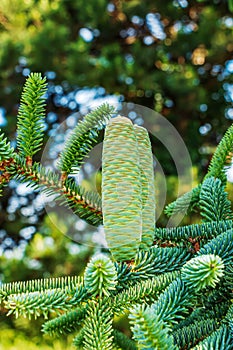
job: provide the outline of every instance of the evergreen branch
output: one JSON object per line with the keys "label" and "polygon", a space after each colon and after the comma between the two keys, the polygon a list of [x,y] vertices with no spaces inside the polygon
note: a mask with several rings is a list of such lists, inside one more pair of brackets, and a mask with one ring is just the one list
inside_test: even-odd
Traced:
{"label": "evergreen branch", "polygon": [[68,301],[70,298],[65,294],[63,290],[49,290],[44,292],[38,292],[26,293],[18,295],[10,295],[7,300],[4,301],[4,305],[6,309],[10,309],[7,315],[13,314],[14,313],[17,319],[20,316],[28,317],[30,320],[32,315],[36,318],[42,315],[46,318],[48,318],[48,313],[51,312],[60,313],[61,311],[65,311],[69,310],[72,306]]}
{"label": "evergreen branch", "polygon": [[180,348],[190,349],[190,347],[194,346],[196,342],[203,338],[207,336],[218,328],[218,324],[217,320],[210,318],[209,319],[203,320],[199,320],[174,332],[172,332],[173,340],[174,338],[174,343]]}
{"label": "evergreen branch", "polygon": [[186,241],[190,238],[194,238],[207,239],[213,238],[222,233],[232,228],[233,228],[233,220],[223,220],[219,221],[213,221],[206,223],[198,224],[194,224],[180,227],[170,228],[155,228],[155,240],[170,240],[174,242],[179,242],[182,240]]}
{"label": "evergreen branch", "polygon": [[233,125],[231,125],[226,132],[220,142],[216,149],[209,165],[208,171],[205,177],[205,179],[206,179],[210,177],[219,178],[224,186],[226,183],[226,170],[231,164],[232,155],[233,143]]}
{"label": "evergreen branch", "polygon": [[51,278],[32,280],[7,283],[0,285],[0,297],[3,299],[12,294],[28,293],[33,292],[42,292],[48,290],[54,289],[58,289],[65,290],[69,292],[76,291],[76,289],[83,286],[83,278],[75,276],[67,276],[65,277]]}
{"label": "evergreen branch", "polygon": [[[70,208],[72,208],[75,214],[77,214],[80,218],[84,219],[89,223],[96,226],[102,224],[102,210],[101,199],[98,193],[93,192],[89,192],[84,189],[80,186],[78,186],[70,179],[66,179],[62,188],[66,187],[62,194]],[[64,206],[64,201],[59,204]],[[59,199],[63,200],[61,196]]]}
{"label": "evergreen branch", "polygon": [[115,330],[113,331],[114,339],[114,343],[123,350],[137,350],[137,348],[134,342],[130,339],[123,333],[117,330]]}
{"label": "evergreen branch", "polygon": [[20,156],[26,157],[30,165],[32,161],[32,156],[40,150],[42,145],[43,137],[44,124],[45,112],[45,99],[44,95],[46,91],[47,86],[46,82],[46,78],[42,78],[40,73],[31,73],[27,79],[23,91],[22,96],[18,114],[17,129],[17,144]]}
{"label": "evergreen branch", "polygon": [[83,350],[83,345],[82,347],[84,338],[84,332],[83,327],[75,337],[73,340],[73,344],[76,348],[81,350],[82,348]]}
{"label": "evergreen branch", "polygon": [[221,182],[222,181],[218,179],[213,177],[207,177],[204,181],[201,188],[199,206],[200,204],[201,214],[205,221],[217,221],[229,219],[233,218],[231,207],[231,202],[227,199],[227,195]]}
{"label": "evergreen branch", "polygon": [[91,259],[87,266],[85,270],[84,277],[85,287],[87,288],[88,292],[92,294],[92,297],[99,296],[100,298],[104,295],[109,296],[112,291],[116,289],[117,279],[117,273],[113,262],[106,256],[102,254],[99,254]]}
{"label": "evergreen branch", "polygon": [[117,290],[121,290],[128,287],[129,281],[131,282],[132,280],[132,266],[124,262],[118,262],[120,263],[114,262],[115,267],[117,272],[117,277],[118,283],[116,287]]}
{"label": "evergreen branch", "polygon": [[29,292],[18,294],[13,294],[9,295],[7,299],[4,300],[4,305],[6,309],[10,309],[7,315],[13,314],[17,317],[21,316],[27,317],[30,319],[32,315],[36,318],[42,315],[46,318],[48,318],[48,313],[51,312],[59,313],[62,311],[67,311],[74,307],[83,300],[87,297],[86,289],[81,285],[70,290],[68,289],[47,289],[44,291]]}
{"label": "evergreen branch", "polygon": [[231,296],[232,293],[224,286],[224,276],[222,280],[214,289],[207,288],[206,290],[201,297],[201,303],[206,306],[205,307],[206,309],[210,308],[213,304],[216,304],[217,305],[222,303],[223,301],[229,308],[229,303]]}
{"label": "evergreen branch", "polygon": [[66,174],[70,174],[72,172],[77,172],[82,164],[84,158],[94,146],[97,142],[98,134],[100,130],[104,128],[107,122],[111,117],[114,112],[114,108],[107,104],[103,104],[95,110],[86,115],[82,121],[78,123],[67,142],[66,142],[64,150],[61,154],[59,165],[60,170]]}
{"label": "evergreen branch", "polygon": [[180,213],[186,214],[192,212],[197,205],[198,205],[200,192],[201,188],[201,185],[198,185],[198,186],[194,188],[190,191],[181,196],[171,203],[167,205],[164,211],[165,215],[171,216]]}
{"label": "evergreen branch", "polygon": [[113,336],[112,331],[113,333],[112,326],[112,313],[111,309],[108,305],[104,299],[96,301],[90,301],[89,306],[87,310],[87,315],[84,322],[83,333],[84,331],[83,348],[85,350],[95,350],[112,349]]}
{"label": "evergreen branch", "polygon": [[116,287],[119,291],[123,288],[127,288],[138,281],[143,279],[147,279],[153,277],[157,274],[165,273],[177,270],[181,268],[185,263],[185,262],[189,260],[192,255],[190,252],[183,248],[163,248],[153,247],[146,251],[139,251],[135,258],[135,262],[129,265],[122,262],[114,264],[116,268],[118,277],[118,284]]}
{"label": "evergreen branch", "polygon": [[[226,170],[231,164],[233,144],[233,124],[226,132],[224,136],[220,142],[211,160],[205,179],[212,177],[220,179],[224,187],[226,183]],[[186,208],[190,200],[190,210],[192,211],[194,207],[198,204],[201,185],[199,185],[191,191],[185,194],[179,198],[175,201],[169,204],[165,209],[165,213],[169,216],[181,212],[186,212]]]}
{"label": "evergreen branch", "polygon": [[209,336],[192,349],[193,350],[232,350],[232,336],[229,329],[225,326],[220,327],[217,331],[215,331]]}
{"label": "evergreen branch", "polygon": [[184,327],[186,327],[190,326],[195,323],[201,322],[205,320],[211,319],[215,319],[218,323],[224,318],[229,308],[228,304],[225,300],[221,302],[210,304],[209,304],[205,295],[201,303],[203,305],[202,306],[194,308],[194,309],[188,317],[183,320],[181,320],[178,324],[174,325],[173,330],[174,332],[178,332],[180,330]]}
{"label": "evergreen branch", "polygon": [[172,336],[169,335],[169,329],[159,316],[149,307],[145,308],[144,306],[139,305],[131,309],[130,317],[131,328],[133,333],[133,337],[137,343],[137,348],[141,350],[147,349],[162,350],[168,350],[172,349],[175,350],[179,348],[174,344]]}
{"label": "evergreen branch", "polygon": [[173,271],[181,268],[186,261],[190,259],[192,253],[183,248],[179,248],[175,247],[171,248],[163,248],[153,247],[148,251],[141,251],[136,255],[134,265],[132,265],[132,274],[133,274],[132,278],[145,278],[152,277],[156,274],[161,274],[167,272]]}
{"label": "evergreen branch", "polygon": [[137,141],[137,149],[139,161],[139,166],[141,181],[141,189],[142,211],[142,231],[140,249],[147,249],[151,247],[153,243],[155,223],[155,194],[154,181],[153,158],[151,149],[151,145],[148,133],[146,129],[139,126],[135,125],[133,126]]}
{"label": "evergreen branch", "polygon": [[137,282],[136,284],[123,291],[115,296],[112,301],[114,314],[121,314],[127,310],[134,304],[145,302],[154,302],[158,296],[160,292],[166,288],[174,279],[176,279],[179,273],[178,271],[172,271],[174,272],[169,272],[144,281]]}
{"label": "evergreen branch", "polygon": [[9,159],[13,158],[14,149],[10,146],[10,142],[5,137],[4,133],[1,132],[1,128],[0,131],[0,163],[5,160],[9,160]]}
{"label": "evergreen branch", "polygon": [[223,275],[224,265],[221,258],[216,255],[211,254],[207,255],[202,255],[194,258],[189,261],[182,267],[181,272],[181,278],[189,287],[193,288],[197,291],[204,288],[208,286],[215,287],[216,283],[218,283],[220,279]]}
{"label": "evergreen branch", "polygon": [[128,118],[118,116],[110,121],[106,128],[103,146],[102,185],[102,198],[103,218],[105,234],[108,245],[114,258],[118,261],[124,261],[131,260],[135,255],[139,247],[141,237],[142,227],[141,187],[137,146],[137,142],[132,123]]}
{"label": "evergreen branch", "polygon": [[227,289],[232,291],[233,289],[233,264],[231,263],[226,266],[224,277],[224,282],[223,280],[224,285]]}
{"label": "evergreen branch", "polygon": [[84,307],[83,307],[67,313],[49,321],[45,322],[42,326],[42,332],[43,332],[50,335],[51,336],[65,334],[71,333],[80,328],[81,325],[86,312],[86,308]]}
{"label": "evergreen branch", "polygon": [[159,297],[157,301],[153,304],[151,306],[153,313],[157,314],[159,318],[169,325],[177,323],[177,321],[183,319],[184,315],[188,313],[188,308],[192,306],[195,302],[196,298],[195,297],[195,291],[187,287],[183,281],[179,278],[178,278],[172,282]]}
{"label": "evergreen branch", "polygon": [[79,186],[76,185],[72,179],[68,179],[63,182],[58,174],[54,173],[35,162],[30,168],[26,163],[27,162],[18,156],[11,167],[11,170],[15,178],[20,180],[22,182],[29,182],[29,185],[36,190],[41,189],[48,195],[57,195],[55,199],[60,203],[58,204],[68,206],[81,218],[94,225],[98,225],[102,223],[101,203],[99,199],[98,195],[87,192]]}
{"label": "evergreen branch", "polygon": [[[1,197],[3,189],[9,182],[12,176],[9,171],[9,167],[11,166],[13,160],[14,152],[14,151],[7,139],[8,138],[4,138],[4,134],[5,133],[0,133],[0,197]],[[1,132],[1,128],[0,131]]]}
{"label": "evergreen branch", "polygon": [[229,230],[219,235],[215,238],[210,241],[206,244],[199,250],[198,255],[214,254],[219,256],[223,261],[224,265],[227,265],[232,262],[233,256],[233,230]]}

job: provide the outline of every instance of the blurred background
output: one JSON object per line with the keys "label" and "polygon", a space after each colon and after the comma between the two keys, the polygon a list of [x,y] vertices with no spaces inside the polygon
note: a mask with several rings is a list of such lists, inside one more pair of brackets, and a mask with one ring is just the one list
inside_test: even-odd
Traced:
{"label": "blurred background", "polygon": [[[185,0],[163,1],[117,0],[113,1],[99,0],[0,0],[0,126],[15,146],[16,119],[23,83],[30,72],[40,72],[47,77],[48,85],[47,101],[46,138],[53,136],[56,129],[63,122],[68,129],[72,129],[80,117],[89,111],[90,106],[97,106],[105,101],[114,104],[128,103],[130,109],[133,103],[148,107],[163,115],[177,130],[185,142],[192,160],[194,185],[202,178],[206,171],[212,154],[225,131],[231,125],[233,117],[233,6],[230,0],[191,1]],[[0,281],[5,282],[55,276],[81,274],[91,254],[103,248],[97,232],[81,220],[77,221],[75,228],[81,243],[73,242],[68,236],[68,227],[54,211],[52,220],[46,215],[39,194],[22,184],[12,181],[4,193],[0,206]],[[7,318],[3,311],[0,317],[0,350],[13,350],[21,348],[36,349],[66,349],[70,347],[71,338],[56,340],[43,337],[40,332],[40,326],[43,320],[29,321],[22,319]],[[176,198],[177,177],[175,166],[167,151],[154,139],[153,148],[166,176],[167,188],[167,204]],[[93,174],[82,182],[89,189],[100,189],[100,177]],[[158,225],[166,225],[166,218],[162,215],[159,219]],[[120,320],[119,327],[124,329],[126,321]],[[233,178],[231,169],[228,175],[230,182]],[[156,189],[161,180],[158,175]],[[183,223],[189,223],[190,219],[186,218]],[[197,215],[192,221],[199,220]]]}

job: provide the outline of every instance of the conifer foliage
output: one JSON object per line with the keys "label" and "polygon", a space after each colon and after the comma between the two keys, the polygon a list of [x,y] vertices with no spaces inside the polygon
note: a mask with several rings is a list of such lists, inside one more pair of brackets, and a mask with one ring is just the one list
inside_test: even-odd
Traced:
{"label": "conifer foliage", "polygon": [[[114,109],[108,105],[104,105],[93,111],[76,126],[60,157],[59,168],[62,173],[52,173],[34,160],[33,156],[42,147],[44,108],[44,97],[46,90],[46,81],[38,74],[31,74],[26,82],[22,97],[18,118],[17,149],[12,148],[2,132],[0,135],[0,185],[2,189],[12,178],[27,182],[35,188],[40,188],[48,194],[57,194],[57,200],[62,205],[68,205],[82,218],[95,225],[103,224],[109,251],[92,257],[85,270],[83,278],[78,276],[6,283],[0,286],[0,299],[3,311],[8,310],[8,315],[13,314],[17,317],[43,317],[47,320],[53,312],[56,316],[45,322],[41,331],[52,336],[74,333],[74,346],[78,349],[93,350],[116,349],[156,349],[160,350],[171,349],[233,349],[233,308],[232,304],[233,276],[233,229],[231,203],[227,199],[225,170],[226,160],[232,148],[233,130],[229,129],[221,142],[211,163],[209,171],[202,183],[190,193],[171,205],[167,210],[182,211],[187,198],[191,199],[191,208],[199,208],[203,223],[175,228],[155,228],[155,208],[153,166],[151,148],[147,130],[132,124],[128,118],[119,116],[111,119]],[[98,141],[98,134],[101,129],[105,129],[102,178],[102,200],[94,193],[87,193],[67,176],[78,171],[83,159]],[[114,316],[128,315],[132,336],[130,337],[114,328]]]}

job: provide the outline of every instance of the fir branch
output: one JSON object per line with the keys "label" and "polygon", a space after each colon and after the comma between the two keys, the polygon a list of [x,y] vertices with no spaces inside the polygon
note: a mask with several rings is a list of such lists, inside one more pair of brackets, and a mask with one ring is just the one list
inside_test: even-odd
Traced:
{"label": "fir branch", "polygon": [[206,244],[199,250],[198,255],[214,254],[219,256],[223,261],[224,265],[228,266],[227,265],[232,262],[233,256],[233,230],[229,230],[219,235],[215,238],[210,241]]}
{"label": "fir branch", "polygon": [[43,137],[44,124],[45,112],[45,94],[47,85],[46,82],[46,78],[42,78],[40,73],[31,73],[27,79],[23,91],[22,96],[18,114],[17,129],[17,144],[20,156],[26,157],[30,166],[32,163],[32,156],[40,150],[42,145]]}
{"label": "fir branch", "polygon": [[135,306],[131,311],[129,318],[130,318],[131,328],[133,333],[133,337],[137,343],[137,348],[141,350],[145,349],[164,350],[168,350],[172,349],[175,350],[179,348],[174,344],[173,339],[169,334],[169,329],[159,316],[149,307],[145,308],[145,306]]}
{"label": "fir branch", "polygon": [[194,258],[189,261],[182,267],[181,272],[181,278],[189,287],[193,288],[197,291],[204,288],[208,286],[215,287],[216,283],[218,283],[220,279],[223,275],[224,265],[221,258],[216,255],[211,254],[207,255],[202,255]]}
{"label": "fir branch", "polygon": [[173,330],[172,334],[174,341],[174,343],[180,348],[190,349],[193,346],[200,340],[209,335],[219,327],[218,322],[217,320],[211,318],[204,320],[199,320],[174,332]]}
{"label": "fir branch", "polygon": [[27,165],[25,160],[18,156],[14,161],[11,167],[11,171],[15,179],[18,179],[22,182],[29,182],[28,185],[36,190],[39,189],[43,190],[48,195],[56,195],[55,200],[57,200],[59,204],[68,206],[81,218],[86,220],[87,222],[97,226],[102,223],[102,218],[101,203],[98,195],[87,192],[81,187],[76,185],[72,179],[62,180],[58,174],[54,173],[35,162],[31,167]]}
{"label": "fir branch", "polygon": [[7,316],[14,313],[17,319],[20,316],[28,317],[30,320],[32,315],[36,318],[42,315],[47,319],[48,317],[48,313],[51,312],[60,313],[61,311],[65,311],[69,310],[72,306],[72,304],[68,303],[69,297],[61,290],[50,290],[43,292],[39,292],[25,293],[17,295],[10,295],[4,302],[5,309],[9,309]]}
{"label": "fir branch", "polygon": [[116,287],[117,290],[122,290],[123,288],[127,288],[128,286],[129,281],[132,281],[132,266],[124,262],[118,262],[120,263],[114,262],[115,267],[117,272],[117,277],[118,283]]}
{"label": "fir branch", "polygon": [[89,307],[87,310],[87,315],[84,322],[83,333],[84,331],[83,348],[85,350],[95,350],[112,349],[113,336],[112,331],[113,333],[112,326],[112,313],[111,309],[108,305],[108,303],[103,299],[96,301],[89,301]]}
{"label": "fir branch", "polygon": [[73,344],[76,348],[77,349],[81,349],[79,350],[83,349],[83,348],[84,332],[83,327],[75,337],[73,340]]}
{"label": "fir branch", "polygon": [[224,285],[228,290],[233,291],[233,264],[231,263],[227,265],[225,271],[224,278],[224,282],[223,280]]}
{"label": "fir branch", "polygon": [[113,306],[112,307],[115,314],[121,314],[127,310],[134,304],[141,303],[154,302],[158,296],[160,292],[166,288],[174,279],[176,279],[179,273],[178,271],[172,271],[174,272],[169,272],[144,281],[139,281],[134,285],[123,291],[115,296],[112,301]]}
{"label": "fir branch", "polygon": [[217,221],[231,219],[233,218],[231,207],[231,202],[227,199],[227,195],[222,184],[220,180],[213,177],[207,177],[204,181],[201,187],[200,198],[200,202],[199,202],[201,213],[205,221]]}
{"label": "fir branch", "polygon": [[[231,165],[232,154],[233,144],[233,124],[226,132],[224,136],[220,142],[212,158],[209,166],[208,171],[204,179],[212,177],[220,179],[224,187],[226,184],[226,172],[227,168]],[[179,198],[175,201],[169,204],[165,209],[165,213],[169,216],[181,212],[185,212],[188,204],[190,201],[190,210],[192,211],[197,204],[198,204],[201,185],[199,185],[191,191],[185,194]]]}
{"label": "fir branch", "polygon": [[209,336],[192,349],[193,350],[232,350],[232,341],[233,339],[229,329],[225,326],[221,326],[218,330],[215,331]]}
{"label": "fir branch", "polygon": [[109,296],[112,291],[116,289],[117,279],[117,273],[114,265],[112,261],[106,256],[102,254],[98,254],[97,256],[93,257],[86,267],[84,275],[84,280],[85,286],[90,294],[94,297],[98,295],[101,299],[102,295]]}
{"label": "fir branch", "polygon": [[74,307],[83,300],[87,297],[86,289],[82,285],[70,290],[68,289],[47,289],[43,291],[29,292],[31,293],[12,294],[7,297],[4,301],[4,305],[6,309],[10,309],[7,315],[13,314],[17,317],[21,316],[28,317],[30,320],[32,315],[36,318],[42,315],[47,319],[50,312],[54,312],[58,314],[62,311],[67,311]]}
{"label": "fir branch", "polygon": [[118,276],[118,285],[115,287],[119,290],[122,290],[122,288],[127,288],[138,281],[143,279],[147,279],[153,277],[158,274],[162,274],[180,269],[185,263],[185,262],[189,260],[192,255],[187,249],[181,248],[163,248],[153,247],[146,251],[139,251],[135,258],[135,261],[129,265],[125,263],[121,262],[115,264]]}
{"label": "fir branch", "polygon": [[226,132],[220,142],[216,149],[209,165],[208,171],[205,177],[205,179],[212,177],[220,179],[223,185],[225,186],[226,182],[226,172],[227,168],[229,168],[231,164],[232,155],[233,143],[233,125],[231,125]]}
{"label": "fir branch", "polygon": [[42,326],[42,332],[43,332],[50,335],[51,336],[65,334],[71,333],[80,328],[81,325],[86,312],[86,308],[82,307],[77,309],[73,311],[67,312],[67,313],[49,321],[45,322]]}
{"label": "fir branch", "polygon": [[0,165],[2,161],[11,159],[12,157],[13,159],[14,150],[10,145],[10,143],[5,136],[4,133],[1,132],[1,128],[0,131]]}
{"label": "fir branch", "polygon": [[56,199],[61,201],[60,205],[64,205],[64,200],[62,202],[62,197],[65,198],[65,203],[67,200],[67,205],[81,218],[85,220],[89,223],[95,226],[102,224],[103,217],[102,216],[102,210],[101,199],[98,193],[93,192],[89,192],[80,186],[76,185],[72,179],[66,179],[63,185],[63,191],[62,196]]}
{"label": "fir branch", "polygon": [[77,288],[83,287],[83,278],[75,276],[67,276],[65,277],[51,278],[32,280],[7,283],[0,285],[0,297],[3,299],[12,294],[28,293],[33,292],[42,292],[47,290],[56,289],[66,290],[69,292],[75,292]]}
{"label": "fir branch", "polygon": [[170,228],[155,228],[155,241],[160,240],[170,240],[174,242],[179,242],[182,240],[186,241],[190,238],[196,238],[205,239],[209,239],[213,238],[222,233],[228,230],[233,228],[233,220],[223,220],[219,221],[213,221],[206,223],[198,224],[194,224],[185,226]]}
{"label": "fir branch", "polygon": [[7,139],[7,138],[4,137],[4,133],[1,133],[1,128],[0,130],[0,197],[1,197],[3,189],[9,182],[11,178],[11,175],[8,168],[11,166],[13,160],[14,152],[14,151]]}
{"label": "fir branch", "polygon": [[158,315],[158,317],[169,325],[176,324],[178,320],[184,319],[184,315],[188,313],[188,308],[194,305],[196,299],[194,290],[188,288],[180,278],[178,278],[172,282],[159,297],[155,303],[151,305],[151,308],[154,313]]}
{"label": "fir branch", "polygon": [[136,255],[134,264],[132,266],[132,278],[136,279],[141,278],[145,278],[152,277],[156,274],[160,274],[176,270],[182,267],[185,262],[190,259],[191,253],[185,249],[176,247],[172,248],[163,248],[153,247],[148,251],[141,251]]}
{"label": "fir branch", "polygon": [[228,304],[225,300],[220,303],[214,303],[210,304],[206,302],[208,297],[207,298],[205,294],[204,297],[201,301],[201,306],[199,307],[195,307],[189,316],[182,320],[177,324],[173,326],[173,330],[174,332],[178,332],[180,330],[184,327],[186,327],[190,326],[195,323],[210,319],[214,319],[219,323],[225,316],[229,308]]}
{"label": "fir branch", "polygon": [[201,187],[201,185],[198,185],[198,186],[194,188],[190,191],[181,196],[171,203],[167,205],[164,211],[164,213],[168,216],[170,216],[181,213],[183,214],[187,214],[192,212],[198,204]]}
{"label": "fir branch", "polygon": [[114,339],[114,343],[123,350],[137,350],[136,344],[123,333],[117,330],[115,330],[113,331]]}
{"label": "fir branch", "polygon": [[59,166],[60,170],[66,174],[66,175],[78,171],[82,163],[84,158],[94,146],[97,142],[99,131],[105,127],[107,122],[111,117],[114,112],[114,108],[108,104],[104,104],[99,107],[85,116],[83,120],[77,124],[71,136],[66,143],[60,159]]}
{"label": "fir branch", "polygon": [[154,181],[153,158],[151,149],[151,145],[148,133],[146,129],[139,126],[135,125],[133,126],[137,141],[137,147],[139,162],[139,166],[141,181],[141,189],[142,211],[142,231],[140,248],[145,250],[151,247],[153,243],[155,223],[155,194]]}

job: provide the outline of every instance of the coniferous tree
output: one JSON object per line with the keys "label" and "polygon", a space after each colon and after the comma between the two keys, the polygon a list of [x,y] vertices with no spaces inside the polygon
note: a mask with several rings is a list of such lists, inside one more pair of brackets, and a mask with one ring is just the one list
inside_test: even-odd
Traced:
{"label": "coniferous tree", "polygon": [[[231,206],[225,191],[226,181],[224,167],[233,145],[232,127],[226,134],[220,143],[212,160],[209,170],[202,183],[189,194],[181,198],[167,208],[167,212],[182,211],[187,200],[191,197],[190,209],[199,208],[202,219],[201,224],[172,228],[155,228],[155,201],[154,196],[151,147],[146,129],[133,125],[129,119],[120,116],[110,119],[115,110],[106,104],[89,114],[75,128],[60,157],[59,167],[61,174],[53,173],[34,161],[34,155],[41,148],[43,139],[44,97],[46,83],[40,74],[31,74],[26,83],[22,96],[18,119],[17,150],[13,149],[1,132],[0,137],[0,179],[1,189],[12,179],[29,182],[34,188],[40,188],[48,194],[56,194],[56,200],[62,205],[69,204],[79,216],[95,226],[103,223],[110,253],[93,256],[87,265],[83,277],[78,276],[6,283],[0,286],[0,294],[2,306],[17,317],[49,317],[53,311],[56,317],[44,323],[42,331],[53,336],[74,333],[74,345],[80,349],[233,349],[232,301],[233,279],[233,227]],[[79,170],[84,158],[97,141],[99,132],[105,128],[102,179],[102,200],[95,194],[86,192],[72,181],[69,175]],[[114,328],[114,316],[129,315],[132,339]]]}

